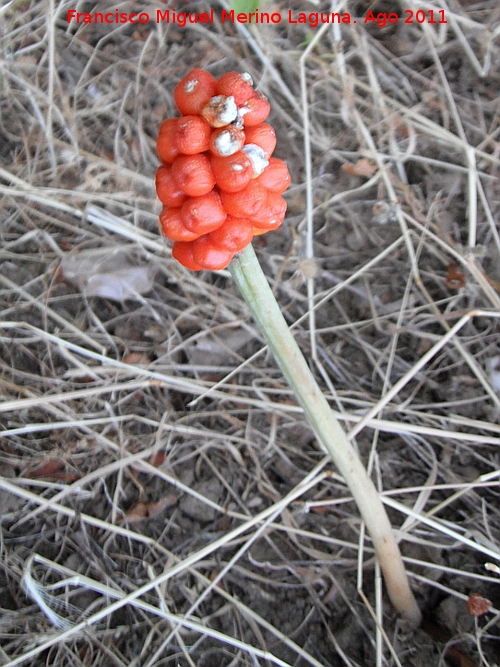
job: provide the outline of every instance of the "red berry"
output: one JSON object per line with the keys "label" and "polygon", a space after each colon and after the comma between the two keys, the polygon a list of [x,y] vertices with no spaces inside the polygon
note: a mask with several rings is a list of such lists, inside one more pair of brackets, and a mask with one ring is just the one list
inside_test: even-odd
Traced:
{"label": "red berry", "polygon": [[199,236],[216,230],[223,224],[227,216],[226,212],[221,203],[219,195],[215,192],[211,192],[199,197],[192,197],[186,200],[181,208],[181,215],[182,221],[185,227]]}
{"label": "red berry", "polygon": [[216,89],[217,95],[233,96],[238,107],[254,95],[253,83],[251,77],[248,73],[232,72],[227,72],[220,77],[217,83]]}
{"label": "red berry", "polygon": [[173,179],[172,168],[170,165],[162,165],[157,169],[156,176],[156,187],[157,195],[163,205],[175,207],[180,207],[186,198],[186,194],[181,190]]}
{"label": "red berry", "polygon": [[215,245],[209,240],[207,236],[202,236],[202,237],[193,242],[193,260],[199,265],[204,268],[214,270],[219,270],[227,267],[233,258],[234,253],[231,251]]}
{"label": "red berry", "polygon": [[281,196],[271,192],[267,192],[266,205],[262,207],[256,215],[251,218],[251,221],[255,227],[266,230],[273,230],[279,227],[285,218],[287,207],[287,203]]}
{"label": "red berry", "polygon": [[209,193],[213,188],[215,184],[215,179],[210,164],[210,160],[203,154],[185,156],[181,154],[174,162],[172,166],[172,176],[177,186],[187,195],[191,197],[198,197]]}
{"label": "red berry", "polygon": [[239,151],[233,155],[226,157],[213,156],[211,159],[211,165],[216,184],[222,191],[235,193],[243,190],[250,181],[253,175],[253,166],[251,161],[243,152]]}
{"label": "red berry", "polygon": [[248,127],[260,124],[266,120],[270,112],[270,105],[266,97],[261,93],[255,92],[253,97],[246,101],[240,108],[240,113],[245,127]]}
{"label": "red berry", "polygon": [[249,127],[245,130],[245,144],[254,144],[260,147],[265,153],[268,159],[271,156],[276,146],[276,135],[273,127],[265,122],[257,125]]}
{"label": "red berry", "polygon": [[172,163],[177,156],[178,152],[176,140],[178,119],[171,118],[166,120],[161,124],[156,144],[157,152],[161,161],[165,163]]}
{"label": "red berry", "polygon": [[284,193],[290,184],[291,178],[286,163],[280,159],[271,157],[269,160],[269,164],[260,175],[255,180],[267,190],[280,195]]}
{"label": "red berry", "polygon": [[211,128],[205,120],[199,116],[190,116],[181,117],[177,123],[176,145],[180,154],[191,155],[207,151],[209,147],[209,143],[211,135]]}
{"label": "red berry", "polygon": [[174,99],[179,112],[183,115],[199,115],[204,107],[215,94],[217,80],[210,73],[199,68],[195,68],[184,77],[174,88]]}
{"label": "red berry", "polygon": [[196,263],[193,257],[193,242],[176,241],[172,247],[172,256],[181,264],[185,267],[191,270],[198,271],[204,268]]}
{"label": "red berry", "polygon": [[252,222],[261,215],[265,215],[262,211],[266,206],[268,192],[261,186],[252,180],[243,190],[235,193],[230,193],[222,191],[220,194],[223,206],[228,213],[236,217],[250,219]]}
{"label": "red berry", "polygon": [[165,207],[160,214],[160,223],[164,235],[171,240],[176,241],[192,241],[198,238],[199,235],[187,229],[184,225],[181,217],[180,208],[173,208]]}
{"label": "red berry", "polygon": [[239,251],[246,247],[251,242],[253,235],[253,225],[249,220],[241,218],[236,218],[232,216],[228,216],[223,225],[213,232],[209,234],[207,238],[213,243],[218,246],[234,252]]}

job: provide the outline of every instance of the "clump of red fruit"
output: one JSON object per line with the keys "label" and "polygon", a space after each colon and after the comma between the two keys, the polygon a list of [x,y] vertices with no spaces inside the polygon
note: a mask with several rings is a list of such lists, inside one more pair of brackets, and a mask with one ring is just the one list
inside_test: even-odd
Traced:
{"label": "clump of red fruit", "polygon": [[235,253],[244,249],[254,236],[277,228],[283,221],[286,211],[286,203],[282,196],[290,183],[290,176],[285,162],[271,156],[276,144],[274,129],[265,122],[271,110],[267,98],[254,90],[250,74],[229,72],[216,79],[208,72],[196,67],[174,87],[174,100],[182,117],[165,120],[161,125],[157,142],[157,151],[162,164],[157,170],[156,183],[157,194],[164,207],[160,216],[160,222],[164,235],[173,241],[172,255],[183,265],[192,270],[227,268]]}

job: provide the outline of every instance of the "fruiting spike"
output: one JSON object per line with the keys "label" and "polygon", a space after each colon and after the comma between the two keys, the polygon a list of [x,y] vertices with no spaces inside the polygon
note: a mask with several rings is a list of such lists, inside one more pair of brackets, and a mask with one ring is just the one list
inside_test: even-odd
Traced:
{"label": "fruiting spike", "polygon": [[217,80],[208,72],[196,67],[174,87],[174,100],[181,115],[180,119],[168,119],[162,123],[157,141],[157,153],[163,165],[158,168],[156,177],[157,193],[164,206],[160,218],[162,232],[173,242],[172,255],[184,266],[192,270],[226,268],[235,252],[241,251],[250,243],[253,236],[277,228],[283,220],[287,204],[281,196],[290,183],[290,177],[285,163],[271,157],[276,145],[274,129],[264,121],[271,110],[267,98],[254,90],[252,78],[248,73],[227,72]]}

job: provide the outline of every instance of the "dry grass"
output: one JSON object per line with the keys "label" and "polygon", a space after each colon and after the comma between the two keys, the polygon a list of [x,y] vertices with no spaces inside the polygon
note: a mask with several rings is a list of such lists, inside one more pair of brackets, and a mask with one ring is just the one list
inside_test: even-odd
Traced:
{"label": "dry grass", "polygon": [[[253,32],[233,26],[70,26],[65,21],[69,2],[13,0],[0,6],[0,212],[1,478],[0,665],[301,665],[499,665],[500,641],[500,449],[500,205],[499,168],[500,14],[497,1],[436,3],[387,0],[380,11],[444,7],[448,25],[341,26],[310,29],[307,25],[260,26]],[[201,64],[217,75],[229,69],[248,70],[271,100],[280,156],[288,160],[293,178],[287,220],[279,232],[260,238],[255,245],[281,306],[326,393],[375,478],[388,507],[426,622],[422,631],[409,635],[388,606],[370,547],[346,486],[319,449],[226,273],[188,273],[175,263],[157,230],[154,140],[161,120],[173,114],[172,87],[190,68]],[[476,619],[467,613],[465,603],[472,592],[491,600],[492,610]],[[369,3],[351,2],[351,16],[365,16]],[[106,2],[96,5],[132,11],[131,5]]]}

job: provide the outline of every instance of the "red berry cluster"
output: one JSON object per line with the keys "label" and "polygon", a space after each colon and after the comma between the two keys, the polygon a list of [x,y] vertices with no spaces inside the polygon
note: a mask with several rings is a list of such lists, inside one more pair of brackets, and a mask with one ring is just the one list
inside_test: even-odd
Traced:
{"label": "red berry cluster", "polygon": [[277,228],[284,219],[287,205],[282,195],[290,183],[290,176],[285,162],[271,156],[276,144],[275,130],[265,122],[270,110],[267,98],[254,90],[250,75],[230,71],[217,80],[208,72],[196,67],[174,88],[174,100],[182,117],[168,119],[162,123],[157,141],[157,151],[162,164],[157,170],[156,183],[157,194],[164,207],[159,217],[164,235],[173,241],[172,255],[184,266],[193,270],[211,269],[215,270],[227,267],[235,253],[248,245],[254,236]]}

